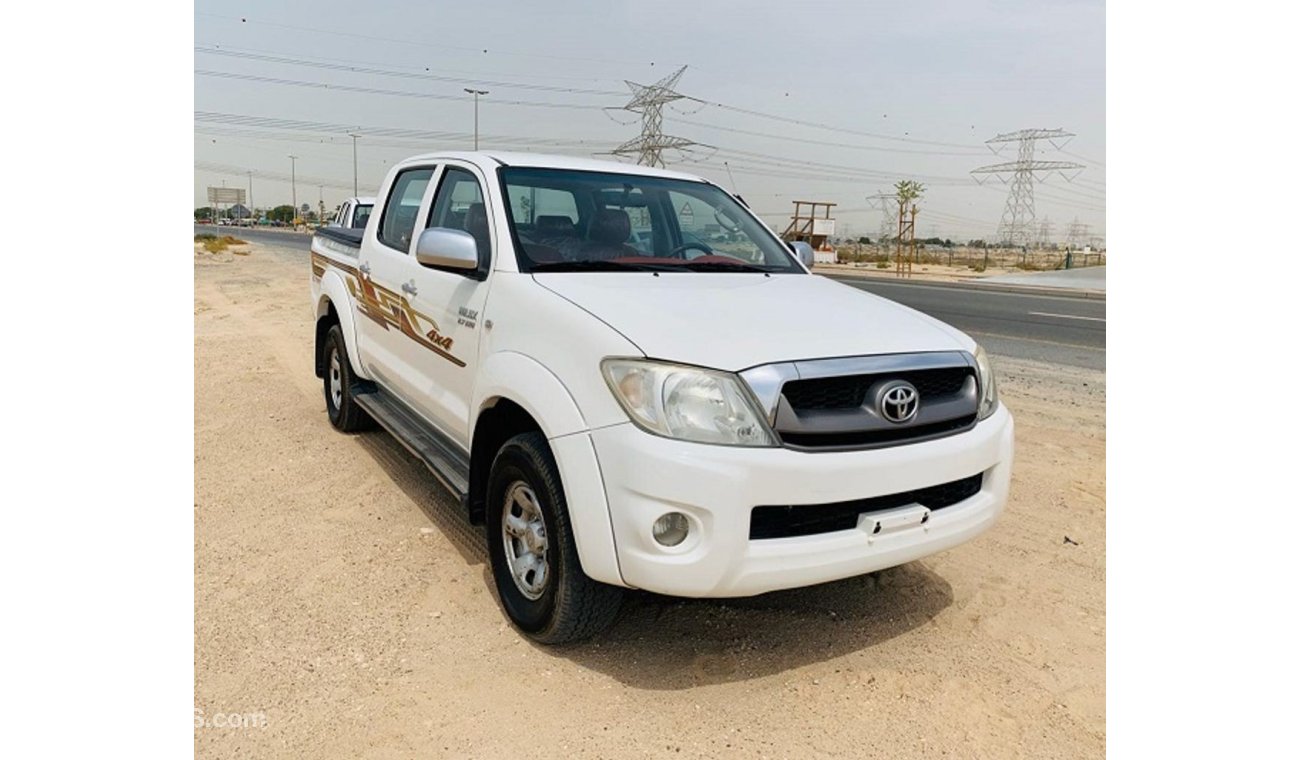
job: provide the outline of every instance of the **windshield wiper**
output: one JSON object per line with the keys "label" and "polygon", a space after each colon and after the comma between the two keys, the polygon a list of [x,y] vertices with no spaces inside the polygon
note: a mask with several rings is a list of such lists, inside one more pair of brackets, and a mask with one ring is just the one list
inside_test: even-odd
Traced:
{"label": "windshield wiper", "polygon": [[734,263],[717,261],[701,262],[694,262],[688,261],[684,266],[687,270],[696,271],[733,271],[767,273],[773,272],[775,268],[749,264],[738,261]]}
{"label": "windshield wiper", "polygon": [[533,265],[530,270],[535,273],[544,272],[576,272],[599,271],[671,271],[673,267],[660,266],[638,263],[625,263],[609,260],[581,260],[573,261],[547,262]]}

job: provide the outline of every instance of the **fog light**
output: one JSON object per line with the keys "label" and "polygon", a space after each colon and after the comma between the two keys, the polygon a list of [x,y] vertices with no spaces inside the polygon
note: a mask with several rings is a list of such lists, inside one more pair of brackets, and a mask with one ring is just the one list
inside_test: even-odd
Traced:
{"label": "fog light", "polygon": [[684,514],[677,512],[671,512],[663,515],[655,521],[652,527],[652,534],[655,540],[662,545],[671,547],[678,545],[684,541],[689,531],[689,521]]}

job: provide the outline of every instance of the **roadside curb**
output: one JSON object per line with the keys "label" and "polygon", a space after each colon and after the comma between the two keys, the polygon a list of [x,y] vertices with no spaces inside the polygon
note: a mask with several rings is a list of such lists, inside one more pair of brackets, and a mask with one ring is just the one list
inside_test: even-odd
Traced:
{"label": "roadside curb", "polygon": [[826,271],[820,272],[814,269],[813,273],[843,282],[873,282],[882,284],[915,285],[962,290],[977,290],[1012,293],[1027,295],[1039,295],[1094,300],[1106,300],[1106,292],[1101,290],[1018,285],[971,280],[964,282],[955,282],[901,278],[892,278],[863,275],[839,274]]}

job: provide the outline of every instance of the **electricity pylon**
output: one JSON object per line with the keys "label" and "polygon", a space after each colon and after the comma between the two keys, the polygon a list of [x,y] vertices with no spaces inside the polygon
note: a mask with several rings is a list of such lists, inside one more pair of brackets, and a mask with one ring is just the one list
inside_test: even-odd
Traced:
{"label": "electricity pylon", "polygon": [[882,215],[878,235],[878,245],[884,246],[886,241],[895,234],[897,199],[896,194],[881,191],[876,194],[866,198],[870,208],[880,210]]}
{"label": "electricity pylon", "polygon": [[684,150],[698,144],[688,139],[666,135],[662,131],[662,110],[667,103],[686,97],[672,90],[687,68],[683,66],[675,72],[651,85],[643,85],[624,80],[633,93],[632,100],[622,109],[641,114],[641,135],[620,145],[610,152],[614,155],[635,156],[639,165],[664,167],[663,152],[669,150]]}
{"label": "electricity pylon", "polygon": [[[1062,129],[1026,129],[998,135],[985,142],[997,154],[1005,143],[1015,142],[1019,143],[1017,160],[980,167],[970,172],[981,185],[984,177],[993,176],[1012,185],[997,232],[998,242],[1018,246],[1032,245],[1035,234],[1034,223],[1035,218],[1033,186],[1037,174],[1058,172],[1069,182],[1085,167],[1075,162],[1038,160],[1034,158],[1037,140],[1046,140],[1058,151],[1075,135]],[[1075,175],[1067,175],[1066,171],[1075,171]]]}

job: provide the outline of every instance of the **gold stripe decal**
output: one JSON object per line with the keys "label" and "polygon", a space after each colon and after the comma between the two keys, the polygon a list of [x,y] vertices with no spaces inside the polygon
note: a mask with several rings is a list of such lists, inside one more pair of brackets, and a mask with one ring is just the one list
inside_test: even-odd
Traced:
{"label": "gold stripe decal", "polygon": [[354,267],[336,261],[313,251],[310,255],[314,274],[319,266],[322,272],[328,267],[338,270],[343,274],[350,293],[361,313],[386,330],[396,328],[404,335],[460,368],[467,365],[451,353],[453,338],[441,335],[439,326],[432,318],[414,309],[405,297],[375,283],[371,278]]}

